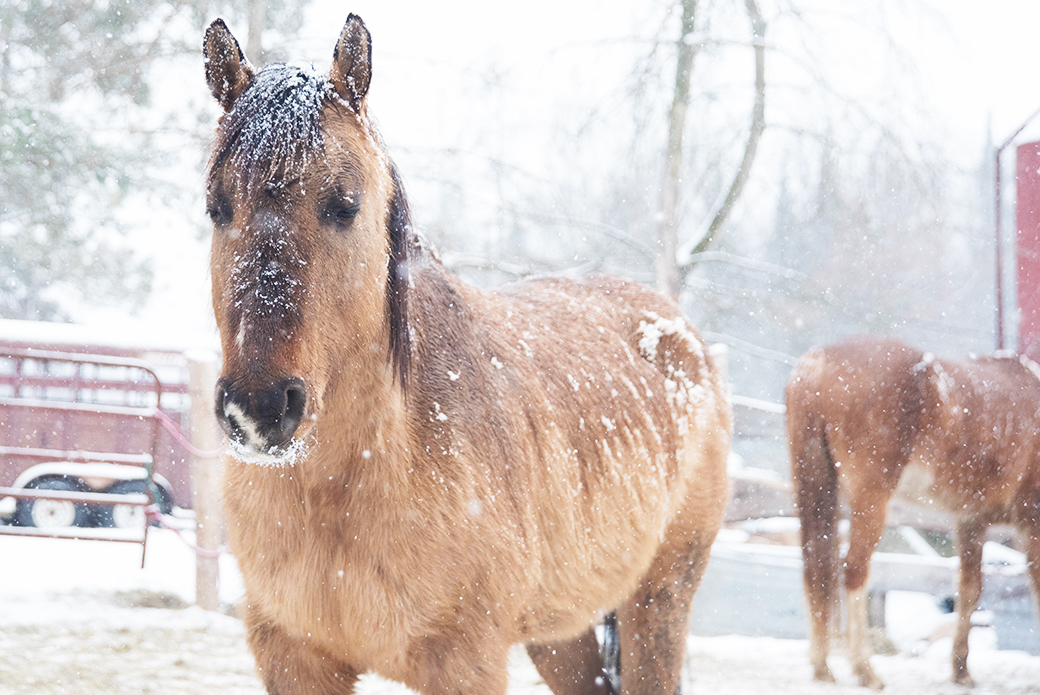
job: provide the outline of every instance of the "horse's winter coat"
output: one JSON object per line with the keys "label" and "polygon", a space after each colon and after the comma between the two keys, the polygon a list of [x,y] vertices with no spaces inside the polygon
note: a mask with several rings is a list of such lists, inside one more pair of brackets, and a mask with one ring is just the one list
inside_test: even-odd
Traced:
{"label": "horse's winter coat", "polygon": [[962,360],[938,359],[894,340],[861,337],[807,352],[792,372],[786,392],[788,430],[796,494],[801,519],[805,587],[810,613],[811,658],[817,679],[834,680],[826,663],[838,567],[837,521],[839,489],[850,507],[850,545],[844,561],[850,657],[862,685],[880,687],[881,682],[869,664],[870,649],[866,637],[866,593],[870,559],[884,528],[888,501],[895,494],[948,511],[957,520],[957,541],[961,562],[959,585],[959,618],[953,653],[953,678],[960,683],[971,683],[967,667],[968,635],[981,590],[981,556],[986,528],[993,523],[1012,523],[1024,534],[1034,592],[1040,591],[1040,377],[1037,365],[1024,357],[1002,356]]}
{"label": "horse's winter coat", "polygon": [[208,173],[208,209],[214,223],[212,254],[213,303],[225,360],[217,392],[217,415],[230,440],[224,496],[231,542],[246,583],[248,640],[269,693],[349,693],[362,672],[375,671],[424,693],[505,693],[507,648],[520,641],[556,693],[608,692],[593,626],[607,612],[618,611],[624,693],[676,692],[691,599],[704,570],[726,500],[730,415],[725,387],[700,339],[672,302],[632,282],[614,278],[547,279],[489,293],[466,285],[447,271],[413,235],[405,192],[367,115],[366,96],[371,76],[370,34],[351,14],[337,45],[330,74],[317,74],[310,65],[274,65],[255,73],[221,20],[210,25],[205,41],[207,81],[223,109]]}

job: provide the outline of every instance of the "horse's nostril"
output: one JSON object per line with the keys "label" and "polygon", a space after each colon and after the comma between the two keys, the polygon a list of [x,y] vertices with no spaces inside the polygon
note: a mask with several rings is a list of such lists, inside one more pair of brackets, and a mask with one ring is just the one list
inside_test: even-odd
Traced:
{"label": "horse's nostril", "polygon": [[285,387],[285,409],[281,428],[284,433],[291,434],[297,429],[302,421],[306,405],[306,391],[304,383],[299,379],[293,377]]}
{"label": "horse's nostril", "polygon": [[229,406],[232,402],[232,398],[225,381],[220,379],[216,388],[214,409],[217,421],[221,428],[230,439],[237,440],[241,439],[243,423],[239,422],[232,412],[230,412]]}

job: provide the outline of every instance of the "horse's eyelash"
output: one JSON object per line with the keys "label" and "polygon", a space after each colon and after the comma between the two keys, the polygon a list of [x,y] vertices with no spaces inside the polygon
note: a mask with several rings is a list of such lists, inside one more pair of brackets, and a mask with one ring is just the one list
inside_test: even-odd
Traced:
{"label": "horse's eyelash", "polygon": [[326,202],[321,211],[321,216],[332,221],[343,224],[349,223],[359,213],[361,206],[361,196],[348,195],[337,195]]}

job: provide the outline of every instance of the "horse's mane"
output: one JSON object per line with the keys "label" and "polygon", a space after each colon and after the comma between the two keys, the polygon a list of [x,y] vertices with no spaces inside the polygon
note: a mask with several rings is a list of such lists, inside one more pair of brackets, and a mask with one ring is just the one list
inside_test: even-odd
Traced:
{"label": "horse's mane", "polygon": [[394,190],[388,213],[388,234],[390,251],[388,255],[388,275],[386,287],[386,303],[389,322],[389,359],[395,376],[403,389],[407,388],[411,353],[411,336],[409,328],[408,302],[411,270],[408,264],[417,249],[413,232],[410,209],[396,165],[391,165],[391,174]]}
{"label": "horse's mane", "polygon": [[[336,100],[335,92],[326,76],[307,63],[280,63],[267,66],[254,77],[252,82],[225,116],[218,133],[207,177],[210,181],[229,160],[239,178],[237,182],[248,198],[255,194],[257,186],[272,180],[293,180],[316,158],[325,158],[322,116],[325,107]],[[409,259],[415,253],[410,210],[396,166],[391,163],[391,176],[394,188],[387,215],[387,229],[389,248],[386,292],[386,308],[389,325],[388,362],[403,389],[407,384],[411,350],[408,317]]]}

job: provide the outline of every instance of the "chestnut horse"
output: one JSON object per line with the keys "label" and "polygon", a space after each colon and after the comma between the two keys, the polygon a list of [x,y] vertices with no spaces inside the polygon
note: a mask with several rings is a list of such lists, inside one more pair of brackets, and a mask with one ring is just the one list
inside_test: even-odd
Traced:
{"label": "chestnut horse", "polygon": [[731,418],[725,386],[701,340],[670,300],[632,282],[603,276],[585,280],[545,279],[490,293],[468,286],[444,269],[412,231],[405,191],[366,110],[371,73],[370,34],[357,16],[348,17],[327,74],[296,62],[253,70],[222,20],[210,25],[204,41],[208,85],[223,109],[208,170],[208,210],[214,225],[211,260],[212,299],[225,362],[217,387],[217,416],[229,439],[224,495],[231,544],[245,580],[247,638],[268,693],[351,693],[359,674],[373,671],[422,693],[505,693],[508,649],[522,642],[544,679],[556,693],[609,693],[594,627],[605,614],[617,613],[623,693],[677,692],[692,596],[705,569],[726,501]]}
{"label": "chestnut horse", "polygon": [[960,561],[957,626],[952,655],[954,681],[971,684],[967,661],[971,617],[980,598],[982,547],[989,524],[1011,523],[1024,535],[1034,595],[1040,591],[1040,369],[1026,357],[1000,356],[959,360],[939,359],[894,340],[859,336],[831,346],[812,349],[797,362],[786,387],[787,423],[797,504],[801,520],[805,587],[809,610],[811,660],[817,680],[834,680],[826,662],[838,567],[838,490],[850,505],[850,540],[843,568],[847,602],[849,655],[861,685],[875,687],[883,685],[869,664],[866,594],[870,560],[884,529],[888,502],[894,496],[945,511],[955,520]]}

